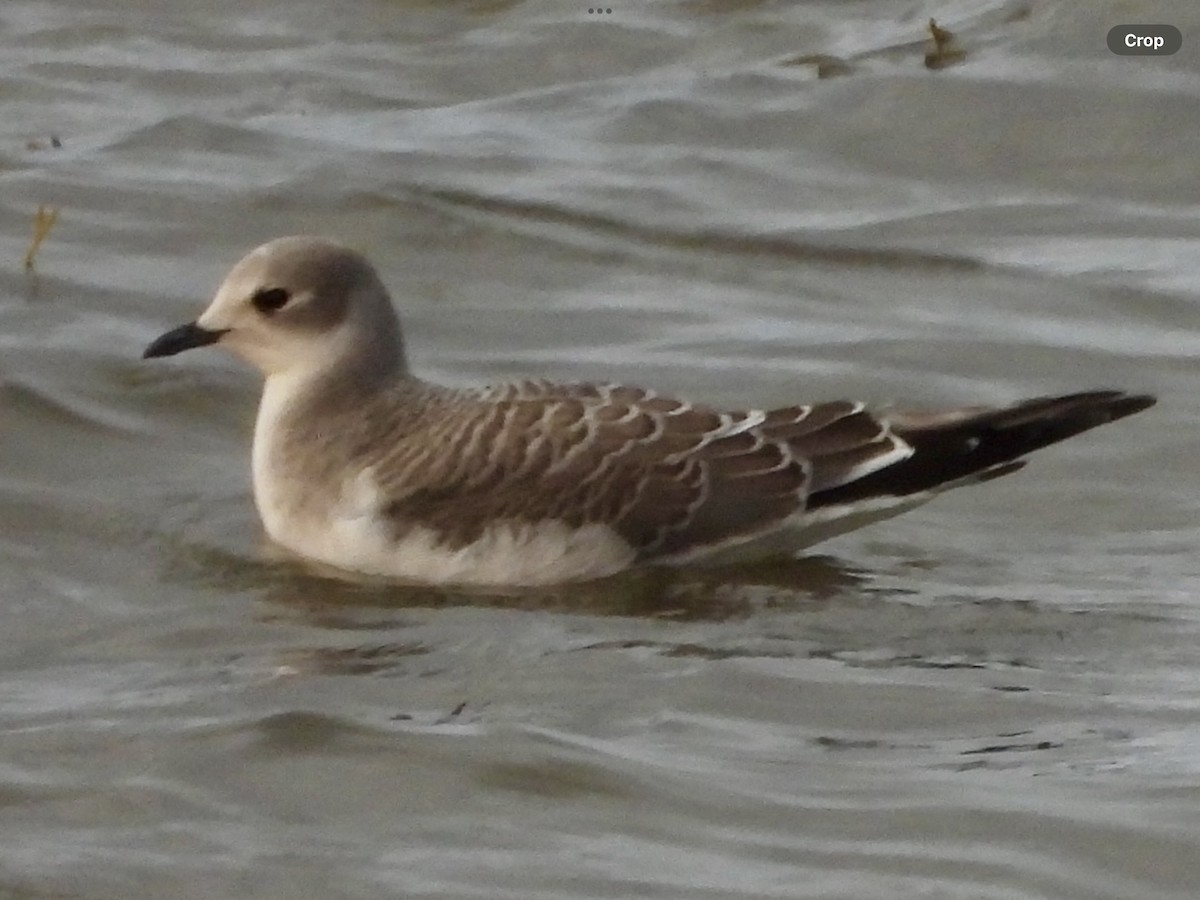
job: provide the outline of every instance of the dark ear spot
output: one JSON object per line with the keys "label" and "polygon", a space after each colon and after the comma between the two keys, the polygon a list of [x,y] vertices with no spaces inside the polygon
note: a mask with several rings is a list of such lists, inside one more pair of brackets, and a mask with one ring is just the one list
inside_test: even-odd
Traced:
{"label": "dark ear spot", "polygon": [[283,308],[292,297],[286,289],[275,287],[277,288],[263,288],[255,292],[251,299],[252,305],[262,314],[269,315]]}

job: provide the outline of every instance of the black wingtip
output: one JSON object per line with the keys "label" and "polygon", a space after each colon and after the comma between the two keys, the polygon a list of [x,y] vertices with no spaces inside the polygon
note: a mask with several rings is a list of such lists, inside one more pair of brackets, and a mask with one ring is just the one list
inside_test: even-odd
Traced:
{"label": "black wingtip", "polygon": [[1149,394],[1137,394],[1129,395],[1123,394],[1113,402],[1110,408],[1114,411],[1113,420],[1118,419],[1145,410],[1157,404],[1157,397]]}
{"label": "black wingtip", "polygon": [[1131,394],[1117,390],[1095,390],[1071,394],[1031,398],[1008,407],[988,411],[976,419],[981,424],[987,423],[997,428],[1012,429],[1035,424],[1075,422],[1084,430],[1134,414],[1155,405],[1157,397],[1147,394]]}
{"label": "black wingtip", "polygon": [[971,479],[988,480],[1016,470],[1023,462],[1022,457],[1039,449],[1152,407],[1158,400],[1151,394],[1131,394],[1114,390],[1097,390],[1065,395],[1033,398],[1004,408],[986,410],[965,418],[949,417],[942,421],[896,431],[915,448],[912,457],[855,481],[812,496],[810,506],[849,502],[881,494],[900,496],[962,484]]}
{"label": "black wingtip", "polygon": [[1158,398],[1148,394],[1131,394],[1114,390],[1097,390],[1053,397],[1036,398],[979,416],[974,422],[968,420],[958,427],[979,437],[983,449],[998,454],[997,461],[1016,458],[1095,428],[1140,412],[1154,405]]}

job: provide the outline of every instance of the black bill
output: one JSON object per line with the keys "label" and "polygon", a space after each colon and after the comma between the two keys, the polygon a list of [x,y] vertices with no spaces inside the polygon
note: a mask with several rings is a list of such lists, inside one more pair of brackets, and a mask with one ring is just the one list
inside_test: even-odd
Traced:
{"label": "black bill", "polygon": [[186,350],[211,344],[217,341],[225,334],[225,330],[208,330],[193,322],[178,327],[162,335],[149,344],[143,352],[142,359],[170,356]]}

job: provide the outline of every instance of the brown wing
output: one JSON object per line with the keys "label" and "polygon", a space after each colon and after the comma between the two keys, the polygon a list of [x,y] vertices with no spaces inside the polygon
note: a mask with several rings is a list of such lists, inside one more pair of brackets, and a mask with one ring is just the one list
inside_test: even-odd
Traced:
{"label": "brown wing", "polygon": [[399,530],[419,524],[437,529],[450,545],[463,546],[480,537],[492,522],[558,520],[575,527],[603,523],[618,532],[643,558],[679,552],[762,533],[803,508],[809,470],[783,440],[771,438],[755,428],[763,414],[724,414],[632,388],[613,386],[546,386],[542,391],[502,389],[470,398],[460,394],[454,406],[405,435],[372,465],[373,478],[387,499],[384,511]]}
{"label": "brown wing", "polygon": [[1151,405],[1154,398],[1102,392],[1036,399],[1002,409],[971,407],[933,413],[870,413],[862,404],[844,401],[771,410],[724,413],[625,386],[528,382],[469,394],[455,393],[452,408],[430,411],[373,463],[373,475],[386,499],[384,511],[399,530],[419,524],[436,528],[450,545],[466,546],[497,521],[529,523],[555,519],[575,527],[604,523],[624,538],[643,559],[664,556],[683,558],[765,535],[798,513],[886,497],[904,497],[1003,474],[1018,468],[1023,454]]}
{"label": "brown wing", "polygon": [[792,453],[812,464],[811,493],[827,490],[849,483],[896,464],[912,455],[912,448],[894,432],[887,420],[867,410],[861,402],[836,401],[814,405],[790,407],[769,411],[759,429],[770,438],[785,441]]}

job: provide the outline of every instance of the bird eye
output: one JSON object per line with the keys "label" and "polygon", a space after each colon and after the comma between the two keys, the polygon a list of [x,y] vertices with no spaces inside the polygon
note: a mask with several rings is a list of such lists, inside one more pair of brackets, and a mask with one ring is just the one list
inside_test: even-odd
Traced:
{"label": "bird eye", "polygon": [[264,288],[255,292],[251,299],[251,303],[259,312],[268,315],[277,311],[287,304],[291,298],[289,292],[282,288]]}

